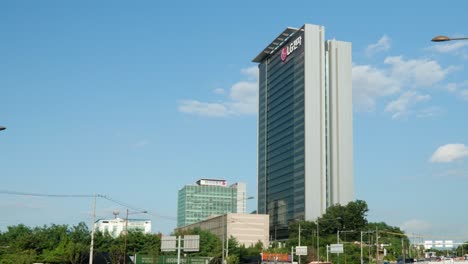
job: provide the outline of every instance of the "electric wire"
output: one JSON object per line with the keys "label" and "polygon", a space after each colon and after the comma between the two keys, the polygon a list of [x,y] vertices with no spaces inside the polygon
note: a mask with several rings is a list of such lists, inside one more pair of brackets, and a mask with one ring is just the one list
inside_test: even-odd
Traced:
{"label": "electric wire", "polygon": [[176,217],[166,216],[150,212],[141,208],[137,207],[102,194],[52,194],[40,193],[24,192],[4,190],[0,190],[0,194],[15,195],[22,196],[39,197],[62,198],[89,198],[96,197],[104,199],[109,201],[132,210],[138,213],[145,213],[152,216],[159,218],[175,221],[178,219]]}

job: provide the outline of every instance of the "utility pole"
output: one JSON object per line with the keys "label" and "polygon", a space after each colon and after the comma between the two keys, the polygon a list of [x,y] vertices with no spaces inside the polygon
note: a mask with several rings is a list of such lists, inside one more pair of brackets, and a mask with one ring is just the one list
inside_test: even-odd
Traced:
{"label": "utility pole", "polygon": [[379,239],[378,234],[378,228],[376,228],[376,264],[379,264],[379,252],[378,237]]}
{"label": "utility pole", "polygon": [[95,227],[96,209],[96,194],[94,194],[93,211],[93,220],[91,228],[92,228],[91,235],[90,253],[89,258],[89,264],[93,264],[93,255],[94,239]]}
{"label": "utility pole", "polygon": [[[299,225],[298,238],[298,246],[301,246],[301,224],[299,221]],[[298,264],[301,264],[301,257],[299,254],[298,259]]]}
{"label": "utility pole", "polygon": [[126,211],[126,215],[125,230],[125,234],[124,251],[124,264],[126,264],[127,252],[127,244],[128,228],[128,220],[129,210],[127,207]]}

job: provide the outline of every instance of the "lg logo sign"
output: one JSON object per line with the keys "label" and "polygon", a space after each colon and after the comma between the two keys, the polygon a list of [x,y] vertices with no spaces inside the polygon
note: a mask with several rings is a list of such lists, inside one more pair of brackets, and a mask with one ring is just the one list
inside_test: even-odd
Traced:
{"label": "lg logo sign", "polygon": [[281,60],[283,61],[287,60],[285,59],[300,46],[302,45],[302,36],[300,36],[297,38],[292,42],[281,50]]}

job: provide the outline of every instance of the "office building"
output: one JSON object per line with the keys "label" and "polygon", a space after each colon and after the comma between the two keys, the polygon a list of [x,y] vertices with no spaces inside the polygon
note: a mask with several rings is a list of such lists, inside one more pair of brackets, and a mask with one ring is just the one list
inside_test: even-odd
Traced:
{"label": "office building", "polygon": [[298,219],[314,221],[324,213],[328,207],[334,204],[346,204],[354,199],[353,172],[352,80],[351,43],[333,40],[325,42],[324,27],[306,24],[300,28],[287,28],[264,49],[253,61],[259,64],[258,170],[258,213],[270,215],[270,232],[276,232],[279,237],[288,236],[283,231],[290,222]]}
{"label": "office building", "polygon": [[226,180],[210,179],[199,179],[195,185],[185,185],[178,193],[178,207],[177,226],[180,227],[192,224],[208,218],[209,216],[218,215],[229,213],[245,213],[246,209],[246,183],[236,183],[228,187]]}
{"label": "office building", "polygon": [[235,237],[239,244],[248,247],[255,245],[258,241],[262,242],[264,248],[267,248],[269,244],[269,216],[264,214],[249,214],[229,213],[222,215],[218,215],[190,225],[182,227],[176,229],[176,231],[182,231],[197,228],[209,231],[219,237],[221,241],[224,241],[228,238]]}

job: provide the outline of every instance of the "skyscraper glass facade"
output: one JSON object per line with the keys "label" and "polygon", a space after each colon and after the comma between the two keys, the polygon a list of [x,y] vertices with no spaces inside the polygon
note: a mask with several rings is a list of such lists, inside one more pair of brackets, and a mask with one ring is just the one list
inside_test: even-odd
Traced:
{"label": "skyscraper glass facade", "polygon": [[[304,45],[302,44],[283,60],[281,50],[259,65],[260,74],[259,85],[259,158],[258,163],[259,175],[268,175],[268,177],[259,177],[259,213],[269,212],[272,225],[279,226],[287,226],[287,219],[304,218]],[[303,40],[303,34],[297,34],[294,38]]]}
{"label": "skyscraper glass facade", "polygon": [[270,215],[270,234],[276,238],[287,238],[287,226],[292,221],[301,220],[314,220],[322,215],[328,206],[337,203],[343,204],[353,200],[352,143],[351,72],[351,43],[324,40],[324,27],[312,25],[305,25],[300,29],[287,28],[253,60],[259,63],[258,167],[258,212]]}

